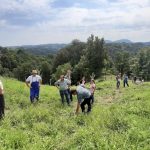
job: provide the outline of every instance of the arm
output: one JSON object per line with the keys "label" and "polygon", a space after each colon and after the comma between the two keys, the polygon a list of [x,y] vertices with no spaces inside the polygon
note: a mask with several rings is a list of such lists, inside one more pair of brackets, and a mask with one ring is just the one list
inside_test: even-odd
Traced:
{"label": "arm", "polygon": [[30,81],[30,76],[26,79],[25,83],[26,82],[27,87],[31,88]]}
{"label": "arm", "polygon": [[59,90],[59,80],[55,82],[54,84]]}
{"label": "arm", "polygon": [[77,115],[79,113],[80,105],[79,101],[78,103],[77,101],[76,113]]}
{"label": "arm", "polygon": [[3,95],[4,91],[0,86],[0,95]]}
{"label": "arm", "polygon": [[77,92],[77,101],[76,114],[80,113],[79,112],[80,106],[82,100],[80,96],[79,96]]}
{"label": "arm", "polygon": [[42,78],[40,76],[39,82],[39,86],[41,86],[42,82]]}
{"label": "arm", "polygon": [[67,80],[67,83],[70,88],[71,85],[71,81],[69,80]]}
{"label": "arm", "polygon": [[26,83],[27,87],[31,88],[30,84],[27,80]]}

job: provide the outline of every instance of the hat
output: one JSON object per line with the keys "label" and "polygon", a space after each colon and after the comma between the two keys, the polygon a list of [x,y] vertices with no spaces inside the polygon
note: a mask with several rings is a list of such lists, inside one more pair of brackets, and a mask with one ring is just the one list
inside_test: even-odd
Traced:
{"label": "hat", "polygon": [[32,70],[32,74],[37,74],[37,70]]}

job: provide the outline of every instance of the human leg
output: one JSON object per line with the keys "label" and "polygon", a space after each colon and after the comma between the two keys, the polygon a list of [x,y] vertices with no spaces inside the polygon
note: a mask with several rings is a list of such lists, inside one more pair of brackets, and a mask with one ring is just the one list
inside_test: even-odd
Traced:
{"label": "human leg", "polygon": [[85,99],[86,101],[86,103],[88,106],[87,112],[90,112],[91,110],[91,104],[92,96],[90,96],[90,97]]}
{"label": "human leg", "polygon": [[4,115],[4,111],[5,105],[4,96],[2,95],[0,95],[0,120]]}
{"label": "human leg", "polygon": [[65,90],[64,92],[66,99],[66,100],[69,106],[70,104],[70,102],[68,90]]}
{"label": "human leg", "polygon": [[35,96],[35,92],[33,88],[30,88],[30,100],[32,104],[34,101]]}
{"label": "human leg", "polygon": [[39,91],[40,91],[39,87],[35,89],[35,97],[38,102],[39,99]]}
{"label": "human leg", "polygon": [[91,102],[93,105],[94,101],[94,94],[92,94],[91,97]]}
{"label": "human leg", "polygon": [[62,104],[64,104],[64,91],[62,90],[60,90],[60,93]]}
{"label": "human leg", "polygon": [[84,100],[81,104],[82,113],[83,112],[85,112],[85,106],[87,103],[86,104],[86,99],[84,99]]}

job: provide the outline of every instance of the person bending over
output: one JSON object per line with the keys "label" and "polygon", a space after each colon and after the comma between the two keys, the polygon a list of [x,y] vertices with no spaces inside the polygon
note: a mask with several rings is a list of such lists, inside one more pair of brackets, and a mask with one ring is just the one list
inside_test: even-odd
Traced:
{"label": "person bending over", "polygon": [[78,85],[76,89],[77,90],[71,90],[71,92],[73,95],[77,95],[78,102],[77,103],[76,114],[78,114],[80,106],[82,110],[82,112],[85,112],[85,105],[87,104],[88,105],[87,112],[90,112],[91,110],[91,102],[92,98],[91,93],[89,90],[84,87],[83,87],[80,85]]}

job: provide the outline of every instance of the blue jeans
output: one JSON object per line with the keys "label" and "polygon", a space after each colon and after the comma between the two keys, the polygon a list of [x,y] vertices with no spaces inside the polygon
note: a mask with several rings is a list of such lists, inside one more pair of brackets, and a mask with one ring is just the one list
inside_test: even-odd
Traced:
{"label": "blue jeans", "polygon": [[60,94],[62,102],[63,105],[64,103],[64,95],[66,98],[66,100],[69,106],[70,102],[68,90],[60,90]]}
{"label": "blue jeans", "polygon": [[124,80],[124,88],[125,86],[126,84],[129,88],[128,80]]}

